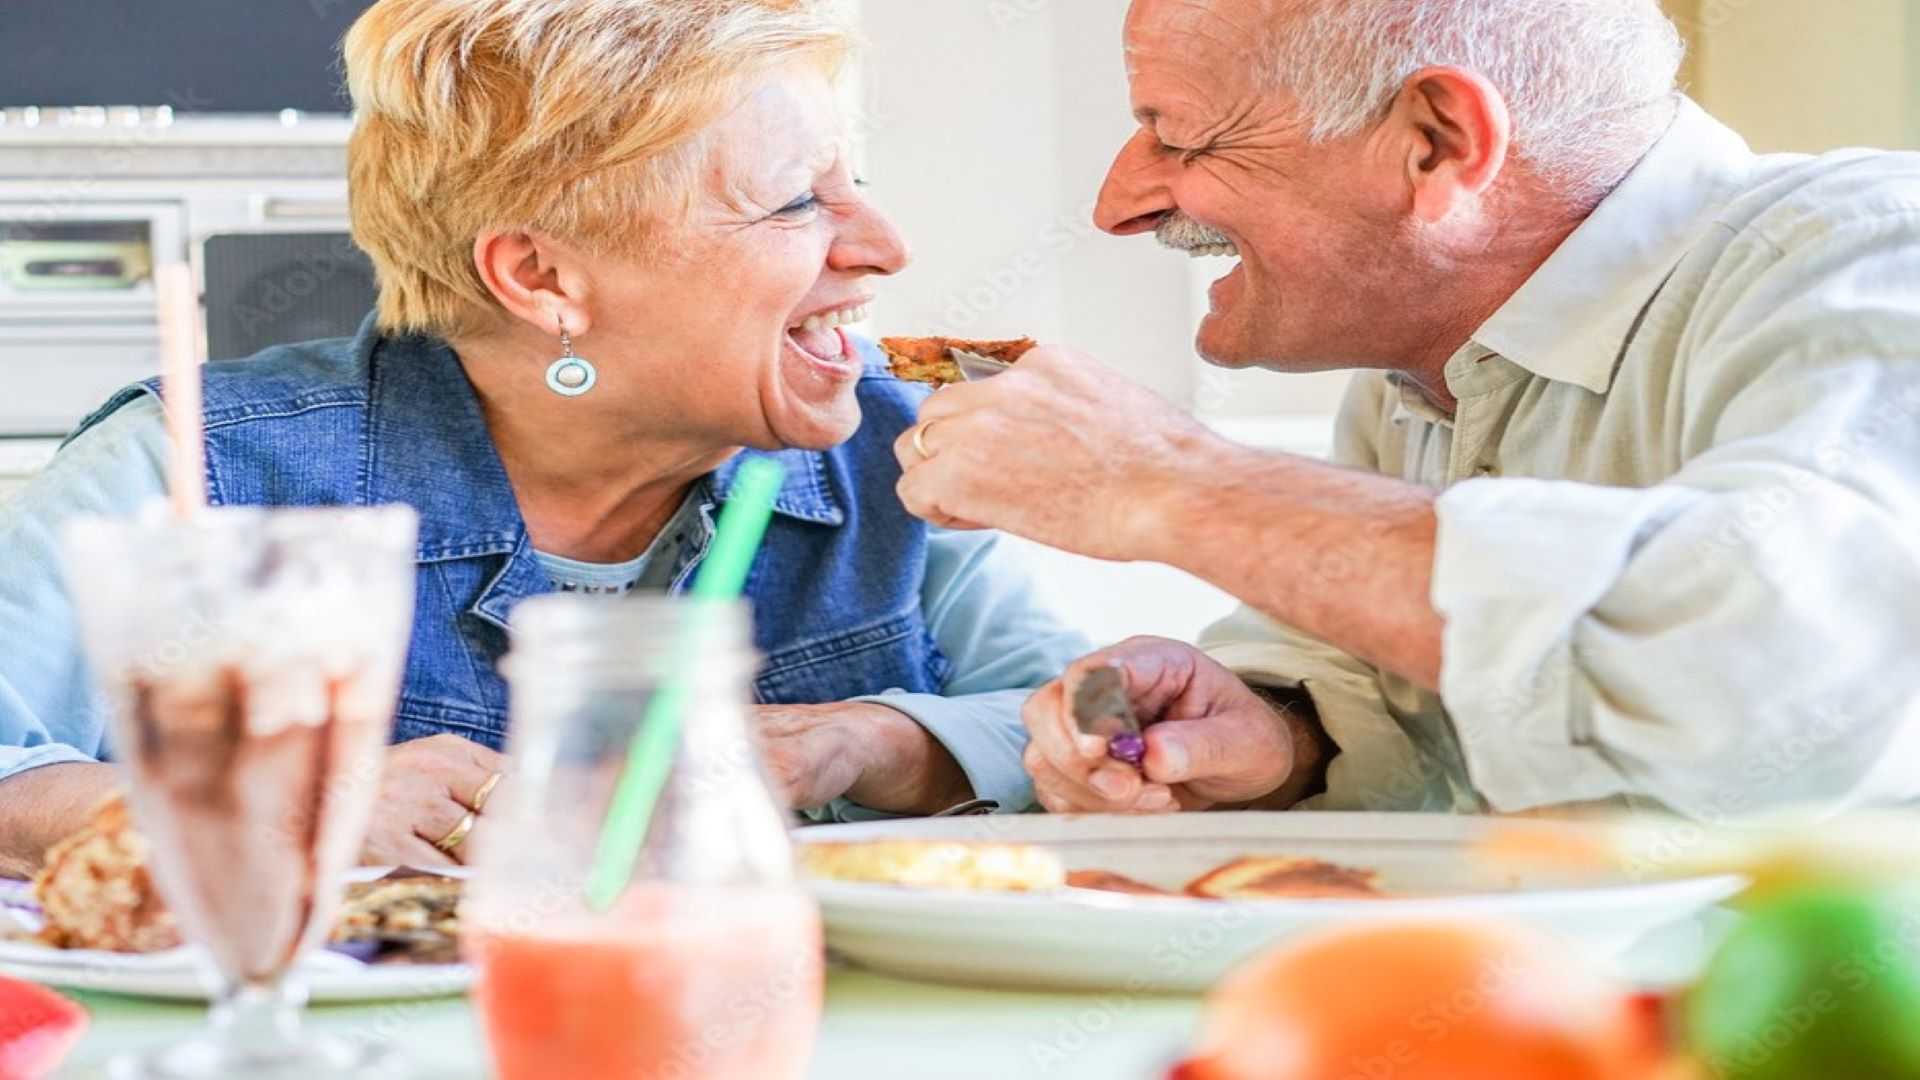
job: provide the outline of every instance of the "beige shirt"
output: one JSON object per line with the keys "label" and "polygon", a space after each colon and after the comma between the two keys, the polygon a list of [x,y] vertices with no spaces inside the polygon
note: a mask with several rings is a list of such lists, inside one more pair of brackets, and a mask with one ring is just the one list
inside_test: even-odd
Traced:
{"label": "beige shirt", "polygon": [[1252,682],[1306,687],[1340,750],[1318,808],[1512,810],[1602,800],[1651,801],[1709,821],[1807,801],[1834,807],[1920,798],[1920,155],[1852,151],[1821,157],[1756,157],[1734,133],[1686,101],[1670,131],[1627,180],[1446,366],[1458,410],[1448,419],[1393,375],[1361,374],[1338,423],[1337,461],[1443,490],[1432,600],[1446,621],[1441,694],[1431,694],[1247,610],[1211,629],[1202,644]]}

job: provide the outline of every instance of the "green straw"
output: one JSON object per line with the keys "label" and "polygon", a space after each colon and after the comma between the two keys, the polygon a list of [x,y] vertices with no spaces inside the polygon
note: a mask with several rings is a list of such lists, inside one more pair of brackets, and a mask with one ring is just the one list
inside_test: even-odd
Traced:
{"label": "green straw", "polygon": [[785,480],[786,468],[772,459],[756,458],[741,466],[711,547],[691,591],[692,610],[668,676],[656,692],[631,747],[626,767],[603,826],[587,885],[588,901],[597,911],[610,909],[628,886],[680,744],[687,710],[696,687],[688,675],[693,661],[712,635],[713,623],[730,601],[739,598],[768,526],[774,502]]}

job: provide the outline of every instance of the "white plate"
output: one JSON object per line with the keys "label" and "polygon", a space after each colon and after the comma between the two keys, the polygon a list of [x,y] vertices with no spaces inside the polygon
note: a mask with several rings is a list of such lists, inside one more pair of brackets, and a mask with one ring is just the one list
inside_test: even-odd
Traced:
{"label": "white plate", "polygon": [[1211,868],[1241,856],[1300,855],[1379,870],[1383,888],[1401,896],[1379,901],[1312,900],[1235,903],[1177,898],[1144,898],[1076,890],[1047,894],[928,891],[836,881],[816,881],[830,945],[855,963],[901,976],[962,984],[1037,989],[1166,992],[1207,990],[1243,960],[1266,946],[1326,927],[1366,920],[1422,918],[1525,920],[1571,940],[1595,958],[1609,962],[1657,930],[1685,922],[1742,889],[1743,878],[1724,876],[1640,884],[1521,877],[1495,882],[1478,875],[1468,852],[1489,821],[1457,815],[1301,814],[1201,814],[1138,818],[1042,815],[865,823],[802,829],[799,843],[885,839],[956,839],[1039,844],[1059,853],[1069,870],[1104,869],[1174,890]]}
{"label": "white plate", "polygon": [[[189,946],[154,954],[132,955],[86,950],[66,950],[15,941],[0,941],[0,973],[61,989],[102,992],[166,1000],[208,1001],[217,989],[197,947]],[[465,993],[474,980],[471,965],[367,965],[345,956],[321,950],[302,959],[297,972],[315,1003],[348,1003],[438,997]],[[11,902],[27,893],[22,883],[0,883],[0,901]],[[382,877],[391,868],[366,868],[349,873],[350,880],[363,881]]]}

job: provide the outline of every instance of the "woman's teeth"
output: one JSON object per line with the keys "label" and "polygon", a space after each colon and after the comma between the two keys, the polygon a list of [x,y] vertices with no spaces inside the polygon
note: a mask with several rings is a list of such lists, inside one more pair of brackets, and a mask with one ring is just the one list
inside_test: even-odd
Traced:
{"label": "woman's teeth", "polygon": [[1237,247],[1231,243],[1219,243],[1196,246],[1188,249],[1190,256],[1196,259],[1206,257],[1237,257],[1239,253]]}
{"label": "woman's teeth", "polygon": [[849,308],[808,317],[796,329],[808,331],[828,330],[863,322],[869,318],[868,306],[860,305]]}

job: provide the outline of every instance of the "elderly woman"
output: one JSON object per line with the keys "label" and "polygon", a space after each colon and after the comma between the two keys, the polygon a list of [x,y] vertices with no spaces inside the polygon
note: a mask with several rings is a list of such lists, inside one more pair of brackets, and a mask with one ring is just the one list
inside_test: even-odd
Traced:
{"label": "elderly woman", "polygon": [[[507,695],[496,670],[515,603],[554,590],[609,594],[680,588],[696,570],[736,469],[750,455],[775,455],[790,469],[764,553],[749,586],[762,653],[757,719],[772,771],[794,807],[834,814],[927,814],[978,797],[1023,810],[1032,800],[1020,764],[1020,703],[1083,647],[1034,603],[1016,561],[991,535],[930,531],[899,506],[892,443],[913,421],[919,393],[879,371],[871,347],[844,332],[909,256],[896,229],[862,196],[832,84],[853,39],[828,4],[814,0],[381,0],[348,35],[345,58],[359,121],[349,150],[355,235],[379,267],[380,308],[354,339],[285,346],[205,372],[209,484],[218,503],[285,505],[409,503],[420,511],[418,615],[369,862],[422,864],[462,858],[463,822],[501,766]],[[89,419],[45,473],[7,507],[0,539],[0,869],[25,869],[111,785],[101,707],[85,674],[54,563],[59,526],[79,513],[126,514],[162,490],[163,400],[153,382],[125,390]]]}

